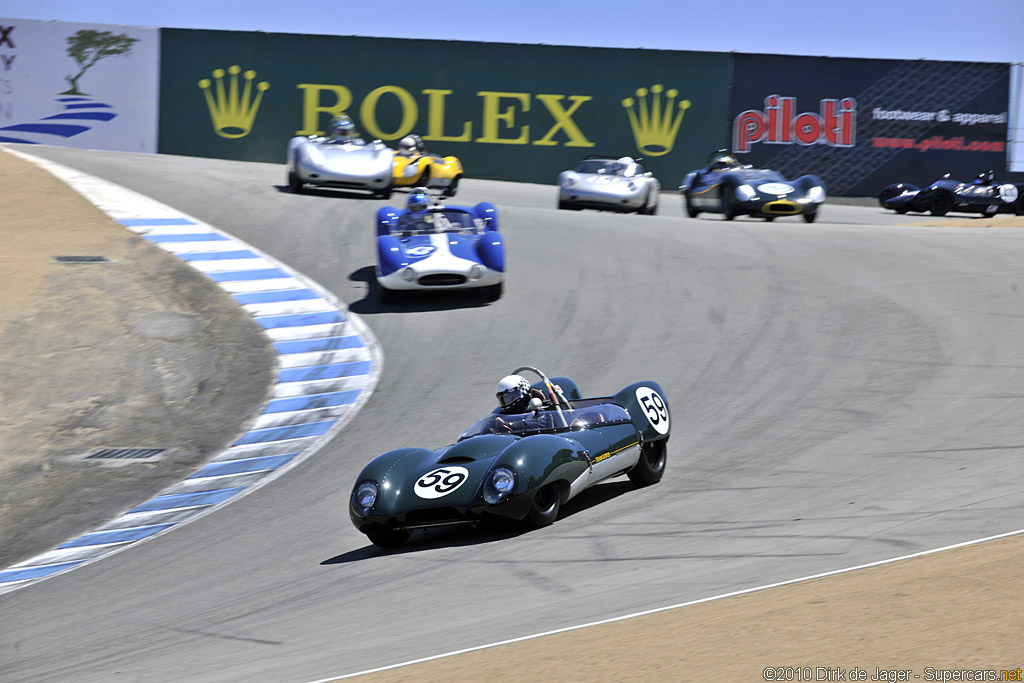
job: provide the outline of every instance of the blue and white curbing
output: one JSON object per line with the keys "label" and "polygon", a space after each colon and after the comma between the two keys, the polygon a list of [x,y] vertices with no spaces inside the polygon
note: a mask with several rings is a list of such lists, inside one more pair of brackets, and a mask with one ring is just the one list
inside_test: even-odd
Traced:
{"label": "blue and white curbing", "polygon": [[376,386],[384,356],[370,329],[324,288],[259,250],[205,223],[133,191],[55,163],[6,148],[57,176],[118,222],[181,259],[211,279],[249,311],[271,341],[277,354],[278,373],[272,396],[249,429],[228,448],[191,476],[97,529],[14,566],[0,570],[0,594],[45,579],[122,550],[206,514],[258,488],[313,454],[358,413]]}

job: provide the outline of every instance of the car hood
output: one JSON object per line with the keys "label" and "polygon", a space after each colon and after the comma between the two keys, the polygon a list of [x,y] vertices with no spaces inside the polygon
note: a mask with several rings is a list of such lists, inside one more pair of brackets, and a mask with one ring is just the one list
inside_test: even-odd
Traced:
{"label": "car hood", "polygon": [[470,507],[476,502],[483,477],[490,471],[492,464],[505,448],[518,441],[519,437],[508,435],[482,435],[434,450],[419,448],[400,449],[385,454],[368,465],[360,476],[359,481],[370,479],[377,481],[381,489],[374,511],[379,514],[398,515],[410,509],[440,506]]}
{"label": "car hood", "polygon": [[392,168],[393,150],[378,144],[359,145],[347,144],[330,144],[319,142],[309,142],[302,146],[302,152],[310,163],[326,169],[335,170],[342,172],[351,172],[355,169],[377,170],[381,168]]}

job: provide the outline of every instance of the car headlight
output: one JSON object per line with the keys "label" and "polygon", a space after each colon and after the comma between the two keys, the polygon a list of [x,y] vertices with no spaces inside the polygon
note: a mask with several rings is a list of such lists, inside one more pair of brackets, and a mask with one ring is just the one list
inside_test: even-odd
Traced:
{"label": "car headlight", "polygon": [[469,272],[469,276],[471,280],[478,280],[483,277],[486,271],[485,267],[480,264],[476,264],[471,267]]}
{"label": "car headlight", "polygon": [[415,280],[416,274],[414,270],[410,267],[406,267],[402,272],[401,276],[403,280],[410,283]]}
{"label": "car headlight", "polygon": [[565,177],[562,182],[562,188],[570,188],[575,185],[575,179],[571,177]]}
{"label": "car headlight", "polygon": [[735,191],[735,194],[738,199],[742,201],[748,201],[752,199],[756,196],[756,193],[750,185],[744,184],[737,187]]}
{"label": "car headlight", "polygon": [[514,489],[516,484],[516,474],[514,470],[507,466],[499,466],[492,470],[486,479],[483,494],[485,501],[490,504],[496,504],[511,493]]}
{"label": "car headlight", "polygon": [[365,481],[357,486],[354,495],[354,500],[356,508],[364,515],[368,514],[375,504],[379,491],[377,484],[372,481]]}

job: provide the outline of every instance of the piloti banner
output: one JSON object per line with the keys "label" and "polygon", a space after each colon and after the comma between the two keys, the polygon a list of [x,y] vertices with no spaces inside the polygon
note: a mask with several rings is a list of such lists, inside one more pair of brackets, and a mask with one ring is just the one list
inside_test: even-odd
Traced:
{"label": "piloti banner", "polygon": [[687,171],[702,164],[709,151],[728,145],[722,122],[728,118],[728,53],[683,52],[194,30],[165,29],[161,31],[160,153],[284,163],[289,138],[324,133],[332,116],[344,113],[352,117],[364,139],[380,139],[394,148],[405,134],[420,134],[430,152],[459,156],[467,177],[555,183],[558,174],[589,154],[640,157],[668,189],[677,186]]}
{"label": "piloti banner", "polygon": [[985,169],[1005,176],[1010,64],[799,57],[771,55],[736,54],[730,130],[731,148],[742,162],[775,169],[790,177],[811,173],[823,177],[831,195],[874,196],[889,183],[908,182],[923,186],[949,173],[954,179],[969,180]]}

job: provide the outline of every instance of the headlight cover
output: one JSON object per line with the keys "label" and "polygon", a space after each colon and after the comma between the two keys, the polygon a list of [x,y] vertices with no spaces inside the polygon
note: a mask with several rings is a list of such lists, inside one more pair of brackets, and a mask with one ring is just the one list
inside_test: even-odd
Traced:
{"label": "headlight cover", "polygon": [[562,182],[562,188],[571,188],[575,183],[575,179],[572,177],[565,177]]}
{"label": "headlight cover", "polygon": [[809,190],[807,195],[808,201],[818,203],[825,201],[825,191],[823,187],[819,186],[814,186]]}
{"label": "headlight cover", "polygon": [[485,266],[478,264],[474,264],[471,268],[469,272],[469,276],[471,280],[478,280],[482,278],[486,272]]}
{"label": "headlight cover", "polygon": [[401,276],[403,280],[410,283],[414,281],[416,277],[415,271],[411,267],[407,267],[402,271]]}
{"label": "headlight cover", "polygon": [[486,502],[490,504],[496,504],[508,496],[515,489],[517,478],[515,471],[510,467],[502,465],[495,468],[488,474],[483,490],[483,495]]}
{"label": "headlight cover", "polygon": [[755,191],[749,184],[744,184],[737,187],[735,191],[735,196],[742,201],[748,201],[752,199],[757,195]]}
{"label": "headlight cover", "polygon": [[364,481],[358,485],[353,495],[353,500],[355,508],[365,516],[368,514],[375,504],[379,491],[378,485],[372,481]]}

